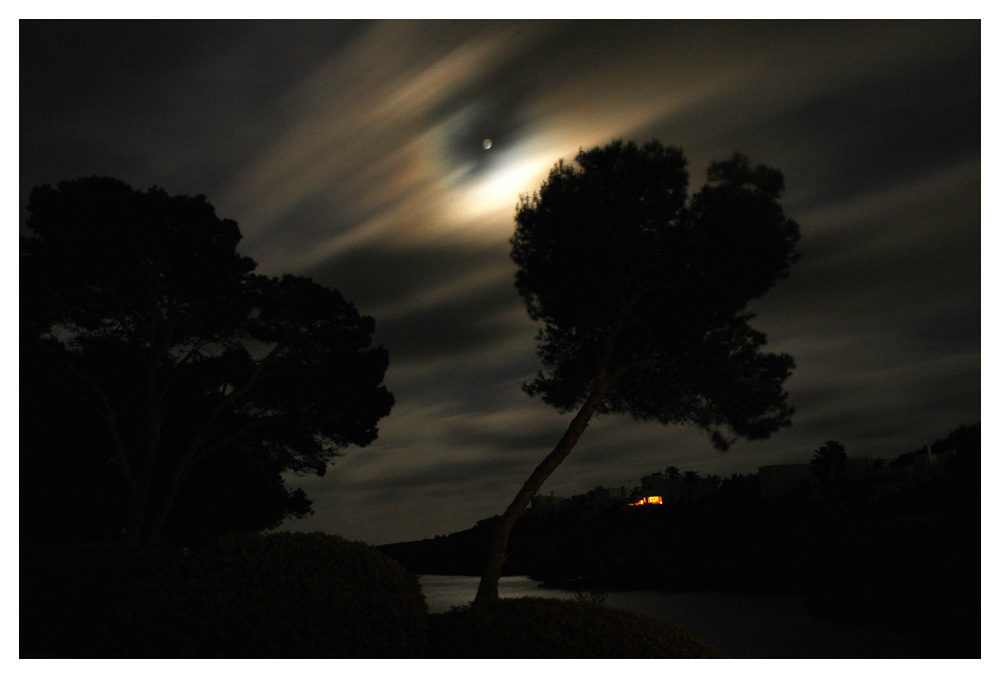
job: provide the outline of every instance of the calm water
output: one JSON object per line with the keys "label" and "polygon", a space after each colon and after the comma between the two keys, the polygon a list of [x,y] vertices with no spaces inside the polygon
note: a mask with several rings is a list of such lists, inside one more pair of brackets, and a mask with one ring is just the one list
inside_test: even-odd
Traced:
{"label": "calm water", "polygon": [[[804,606],[804,597],[711,591],[671,593],[650,591],[610,592],[604,605],[631,610],[663,619],[687,629],[708,643],[737,658],[916,658],[920,656],[916,638],[902,631],[875,626],[834,622],[815,618]],[[420,581],[431,613],[446,611],[452,606],[468,603],[474,598],[478,584],[478,577],[422,575]],[[542,588],[526,577],[503,577],[498,590],[501,597],[535,596],[574,599],[574,592]]]}

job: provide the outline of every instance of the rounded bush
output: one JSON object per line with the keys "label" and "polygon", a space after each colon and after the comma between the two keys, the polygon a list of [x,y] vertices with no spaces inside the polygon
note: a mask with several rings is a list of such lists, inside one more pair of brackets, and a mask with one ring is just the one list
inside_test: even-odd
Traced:
{"label": "rounded bush", "polygon": [[369,545],[321,533],[279,533],[268,535],[234,535],[223,539],[218,546],[198,556],[191,556],[187,564],[144,582],[113,607],[102,631],[109,655],[136,657],[354,658],[407,658],[423,656],[426,642],[426,605],[416,577]]}
{"label": "rounded bush", "polygon": [[684,629],[664,621],[636,613],[578,601],[539,598],[511,598],[481,606],[468,605],[430,616],[430,644],[427,656],[442,658],[721,658],[727,656]]}

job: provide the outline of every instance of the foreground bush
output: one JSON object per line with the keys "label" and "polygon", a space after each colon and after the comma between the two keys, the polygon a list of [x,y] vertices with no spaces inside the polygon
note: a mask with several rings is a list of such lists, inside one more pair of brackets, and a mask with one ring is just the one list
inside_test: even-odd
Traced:
{"label": "foreground bush", "polygon": [[427,656],[438,658],[720,658],[726,656],[679,626],[640,614],[584,602],[538,598],[503,599],[483,607],[469,605],[441,614],[430,615],[430,643]]}
{"label": "foreground bush", "polygon": [[101,655],[132,657],[405,658],[423,656],[426,642],[426,605],[416,578],[372,547],[330,535],[278,533],[267,536],[242,535],[225,538],[219,546],[178,567],[148,579],[110,609],[96,641]]}
{"label": "foreground bush", "polygon": [[182,554],[161,551],[143,550],[102,543],[60,545],[23,543],[19,547],[19,641],[21,657],[77,657],[90,656],[93,649],[92,631],[95,619],[99,619],[109,603],[143,580],[188,561]]}

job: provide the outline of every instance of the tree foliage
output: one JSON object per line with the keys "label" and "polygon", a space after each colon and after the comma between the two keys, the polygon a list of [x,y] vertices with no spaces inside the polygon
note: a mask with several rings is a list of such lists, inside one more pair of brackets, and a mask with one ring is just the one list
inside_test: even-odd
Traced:
{"label": "tree foliage", "polygon": [[616,379],[597,411],[628,413],[638,419],[693,424],[712,431],[715,444],[724,448],[729,438],[720,429],[751,439],[764,437],[789,420],[791,410],[781,389],[794,364],[790,355],[763,353],[766,336],[750,327],[747,305],[789,274],[799,226],[785,217],[779,201],[784,186],[781,172],[764,166],[753,167],[742,154],[710,166],[706,186],[688,200],[686,162],[682,150],[652,142],[640,146],[619,142],[579,153],[576,166],[559,162],[539,192],[522,200],[517,212],[512,257],[518,265],[517,285],[532,318],[544,324],[539,336],[539,354],[545,369],[525,390],[566,412],[582,405],[600,373]]}
{"label": "tree foliage", "polygon": [[[377,437],[377,421],[389,413],[394,399],[382,383],[389,360],[385,348],[370,346],[375,321],[361,314],[336,291],[297,276],[270,277],[254,273],[255,261],[236,252],[241,235],[236,222],[219,218],[204,196],[170,196],[158,188],[138,192],[117,179],[92,177],[37,188],[30,194],[28,236],[21,241],[21,317],[22,399],[29,401],[21,420],[30,427],[25,456],[72,458],[76,449],[85,450],[86,464],[116,532],[123,531],[128,540],[155,543],[163,533],[169,511],[187,483],[219,481],[220,497],[231,496],[223,479],[248,476],[255,466],[277,494],[281,515],[309,510],[303,496],[281,488],[281,471],[320,472],[349,445],[367,445]],[[82,437],[70,449],[44,432],[45,422],[58,422],[70,416]],[[259,516],[255,528],[272,525],[276,516],[272,509],[267,517]]]}
{"label": "tree foliage", "polygon": [[786,277],[797,258],[798,224],[785,216],[780,200],[785,185],[781,172],[763,165],[753,165],[741,153],[710,165],[704,187],[689,197],[687,163],[682,151],[654,140],[641,145],[620,141],[578,153],[574,165],[559,161],[538,192],[521,200],[516,213],[511,255],[518,267],[516,285],[531,318],[541,323],[537,349],[544,369],[524,389],[564,412],[576,411],[563,438],[530,477],[500,520],[477,600],[494,599],[510,527],[545,480],[572,449],[594,414],[626,413],[638,420],[693,425],[708,432],[715,447],[724,450],[737,438],[760,439],[789,424],[793,411],[783,387],[795,363],[790,355],[765,352],[766,335],[751,327],[748,305]]}
{"label": "tree foliage", "polygon": [[845,448],[842,444],[834,440],[830,440],[816,450],[813,457],[810,462],[811,468],[814,474],[823,479],[828,479],[833,474],[844,471],[847,459]]}
{"label": "tree foliage", "polygon": [[[38,361],[30,368],[25,361],[27,350],[22,345],[22,375],[31,375],[21,387],[20,418],[21,472],[20,527],[22,538],[53,542],[102,541],[120,536],[127,507],[119,469],[110,457],[111,438],[107,425],[79,400],[80,388],[74,376],[56,368],[45,378],[41,378]],[[292,489],[282,476],[282,464],[266,456],[260,448],[246,443],[230,446],[198,462],[180,489],[164,526],[163,540],[193,546],[211,542],[219,535],[232,530],[251,531],[276,528],[286,518],[301,517],[311,512],[311,502],[300,489]],[[48,367],[61,368],[58,363]]]}

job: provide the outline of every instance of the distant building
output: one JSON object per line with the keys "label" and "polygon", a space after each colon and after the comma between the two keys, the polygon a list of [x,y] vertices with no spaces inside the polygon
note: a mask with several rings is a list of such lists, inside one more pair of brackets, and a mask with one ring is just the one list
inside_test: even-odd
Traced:
{"label": "distant building", "polygon": [[629,499],[631,494],[624,486],[617,488],[605,488],[601,486],[597,486],[587,495],[592,495],[593,499],[599,502],[601,501],[616,502]]}
{"label": "distant building", "polygon": [[554,492],[547,496],[539,494],[532,498],[531,505],[532,508],[545,508],[554,506],[563,501],[563,497],[555,497]]}
{"label": "distant building", "polygon": [[[598,486],[586,493],[569,497],[560,497],[551,492],[547,495],[539,494],[532,499],[527,515],[536,518],[570,515],[581,517],[596,515],[612,506],[678,505],[699,500],[717,490],[721,482],[719,477],[682,477],[673,479],[665,472],[658,471],[641,478],[641,486],[631,491],[625,487],[609,488]],[[868,457],[848,457],[842,470],[834,472],[833,478],[847,481],[869,501],[906,490],[918,483],[945,473],[946,461],[957,453],[949,448],[936,453],[925,448],[901,457],[891,464],[877,463]],[[823,483],[809,463],[762,466],[758,471],[760,497],[766,499],[786,496],[805,489],[815,500],[823,496]]]}
{"label": "distant building", "polygon": [[[671,479],[665,473],[657,472],[641,478],[641,498],[647,499],[646,503],[661,503],[665,505],[676,505],[697,500],[713,492],[717,489],[714,483],[707,478],[689,478]],[[662,500],[658,502],[647,501],[651,497],[658,497]],[[635,503],[639,503],[637,499]]]}
{"label": "distant building", "polygon": [[624,487],[614,488],[606,488],[598,486],[585,494],[577,495],[568,498],[555,496],[552,491],[548,496],[537,494],[532,500],[527,514],[536,517],[549,517],[570,514],[581,516],[598,513],[614,505],[621,505],[626,503],[630,500],[632,493]]}
{"label": "distant building", "polygon": [[585,494],[572,496],[568,498],[555,496],[552,491],[548,496],[539,494],[532,499],[528,514],[537,517],[547,517],[570,514],[584,516],[598,513],[614,505],[642,506],[647,505],[676,505],[697,500],[717,490],[717,483],[710,478],[684,478],[672,480],[661,471],[641,478],[641,487],[631,490],[623,486],[616,488],[608,488],[597,486]]}
{"label": "distant building", "polygon": [[[816,475],[810,463],[763,466],[759,468],[760,497],[771,498],[784,496],[807,488],[816,497],[822,490],[822,482],[820,477]],[[833,477],[857,484],[868,483],[875,478],[875,464],[869,457],[848,457],[842,470],[834,472]]]}
{"label": "distant building", "polygon": [[538,494],[533,497],[527,515],[532,515],[538,517],[550,517],[556,514],[560,504],[566,500],[562,497],[556,497],[553,492],[547,496]]}

